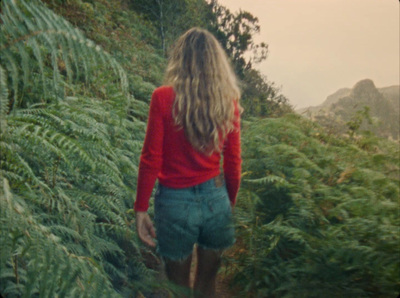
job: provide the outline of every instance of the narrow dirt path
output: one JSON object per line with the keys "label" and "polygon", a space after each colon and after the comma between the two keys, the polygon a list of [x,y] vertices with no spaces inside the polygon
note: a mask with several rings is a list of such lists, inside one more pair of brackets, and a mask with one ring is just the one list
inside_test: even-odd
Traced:
{"label": "narrow dirt path", "polygon": [[[221,298],[230,298],[234,297],[234,296],[229,287],[228,282],[226,278],[226,275],[222,272],[224,271],[223,269],[225,268],[221,268],[220,272],[217,277],[216,290],[216,297]],[[193,254],[190,277],[191,281],[191,286],[193,287],[195,275],[195,273],[197,265],[197,256],[196,249],[194,249]]]}
{"label": "narrow dirt path", "polygon": [[[229,284],[229,277],[225,272],[225,268],[223,264],[217,277],[216,290],[216,297],[221,298],[230,298],[235,297],[233,290],[230,289]],[[159,258],[156,255],[154,250],[153,254],[146,250],[143,250],[142,253],[146,266],[149,268],[159,272],[159,277],[160,281],[166,279],[162,264]],[[144,298],[167,298],[171,297],[162,289],[151,293],[145,293],[144,295],[140,295],[137,297]],[[191,271],[190,275],[191,285],[193,287],[195,275],[197,264],[197,257],[196,248],[193,251],[193,257],[191,267]],[[227,252],[228,254],[233,253],[229,249]]]}

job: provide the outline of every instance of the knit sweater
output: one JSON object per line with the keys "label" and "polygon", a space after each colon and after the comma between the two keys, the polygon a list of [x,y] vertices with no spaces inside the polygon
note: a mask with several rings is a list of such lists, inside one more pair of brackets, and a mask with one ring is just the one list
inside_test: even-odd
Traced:
{"label": "knit sweater", "polygon": [[[137,194],[134,206],[135,211],[147,211],[153,187],[157,178],[162,185],[172,188],[186,188],[202,183],[219,175],[221,154],[215,151],[210,156],[194,149],[186,137],[183,129],[176,126],[172,115],[172,109],[175,97],[173,87],[163,86],[156,89],[152,96],[145,139],[140,159],[137,188]],[[234,130],[228,133],[222,145],[223,163],[223,170],[230,201],[234,206],[240,183],[241,166],[240,131],[240,117],[238,106],[235,104],[235,113]]]}

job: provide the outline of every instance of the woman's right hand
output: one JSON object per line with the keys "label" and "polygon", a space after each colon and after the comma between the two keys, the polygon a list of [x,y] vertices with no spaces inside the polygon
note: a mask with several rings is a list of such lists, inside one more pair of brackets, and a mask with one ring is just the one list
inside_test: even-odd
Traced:
{"label": "woman's right hand", "polygon": [[138,235],[142,242],[146,244],[151,247],[155,247],[156,245],[154,241],[156,237],[156,235],[154,227],[152,222],[147,212],[136,212],[136,227]]}

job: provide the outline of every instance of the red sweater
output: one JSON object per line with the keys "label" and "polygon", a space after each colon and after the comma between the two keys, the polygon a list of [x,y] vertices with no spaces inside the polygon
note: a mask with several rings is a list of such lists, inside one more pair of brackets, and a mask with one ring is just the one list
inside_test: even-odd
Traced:
{"label": "red sweater", "polygon": [[[185,136],[184,131],[176,126],[172,117],[172,108],[175,97],[173,87],[163,86],[156,89],[153,93],[151,101],[145,140],[140,159],[137,188],[137,194],[134,206],[135,211],[147,211],[153,187],[157,178],[162,185],[173,188],[187,188],[202,183],[220,174],[220,162],[221,154],[216,152],[209,156],[195,150]],[[231,204],[234,205],[239,187],[241,170],[240,129],[240,115],[236,105],[235,110],[236,119],[234,123],[235,129],[227,135],[223,145],[223,167],[226,184]]]}

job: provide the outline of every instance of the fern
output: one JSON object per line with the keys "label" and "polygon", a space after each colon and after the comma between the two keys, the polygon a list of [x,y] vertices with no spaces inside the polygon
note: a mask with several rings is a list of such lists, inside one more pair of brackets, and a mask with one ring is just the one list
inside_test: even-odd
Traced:
{"label": "fern", "polygon": [[88,39],[64,19],[56,15],[37,1],[14,1],[9,0],[1,2],[0,87],[0,112],[2,129],[0,134],[1,162],[0,176],[2,185],[0,196],[1,218],[0,239],[2,246],[0,257],[0,292],[5,295],[26,297],[35,296],[120,297],[119,291],[138,291],[139,284],[148,285],[152,276],[143,264],[135,233],[131,226],[132,216],[127,211],[132,205],[138,162],[145,124],[142,120],[147,113],[148,105],[139,102],[127,93],[128,87],[125,73],[115,59]]}
{"label": "fern", "polygon": [[398,231],[400,224],[398,219],[399,207],[399,178],[393,173],[398,173],[398,149],[386,140],[380,140],[372,150],[358,141],[329,137],[321,127],[297,116],[289,115],[281,119],[259,119],[243,123],[244,176],[238,204],[238,228],[244,244],[244,252],[236,259],[237,267],[233,282],[249,297],[321,297],[358,297],[395,296],[399,290],[398,275],[400,271],[400,264],[397,258],[400,252]]}
{"label": "fern", "polygon": [[6,115],[8,114],[8,95],[9,97],[8,90],[6,80],[5,71],[1,65],[0,66],[0,129],[2,134],[5,130],[7,125],[6,119]]}
{"label": "fern", "polygon": [[[5,71],[9,73],[13,88],[13,105],[20,106],[24,104],[19,100],[18,85],[22,81],[22,90],[39,82],[30,82],[27,78],[32,78],[35,73],[39,73],[42,87],[46,98],[50,90],[59,97],[64,98],[64,93],[61,86],[64,81],[74,82],[81,80],[90,81],[90,76],[94,74],[94,70],[101,64],[105,65],[114,72],[119,79],[122,90],[127,90],[127,81],[125,73],[119,64],[107,53],[84,36],[79,30],[75,28],[64,19],[56,15],[37,1],[26,2],[21,0],[17,1],[3,1],[2,8],[4,12],[1,16],[2,21],[0,54],[2,58],[0,62]],[[49,65],[52,70],[49,74],[45,71]],[[63,75],[64,70],[67,77]]]}

